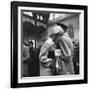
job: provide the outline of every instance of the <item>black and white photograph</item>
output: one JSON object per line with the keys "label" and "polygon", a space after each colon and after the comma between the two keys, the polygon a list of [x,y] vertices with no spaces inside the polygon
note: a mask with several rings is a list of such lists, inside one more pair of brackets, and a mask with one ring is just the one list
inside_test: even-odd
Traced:
{"label": "black and white photograph", "polygon": [[[39,8],[38,4],[32,4],[32,2],[30,7],[29,4],[26,3],[27,6],[22,6],[25,4],[20,4],[20,3],[16,5],[17,7],[16,11],[14,11],[18,13],[16,15],[17,19],[15,23],[12,24],[14,25],[17,21],[17,25],[11,27],[15,28],[14,27],[16,26],[17,28],[16,27],[17,32],[13,34],[17,34],[16,43],[17,46],[14,50],[16,49],[16,52],[18,52],[18,55],[16,55],[17,59],[16,63],[17,67],[17,70],[12,69],[14,74],[15,74],[14,71],[17,72],[17,82],[22,84],[23,82],[24,84],[31,83],[35,83],[52,82],[61,81],[59,82],[71,81],[75,81],[84,80],[87,75],[84,74],[86,73],[87,74],[87,72],[85,68],[85,62],[87,65],[87,60],[84,60],[86,56],[84,55],[86,51],[85,52],[86,45],[83,44],[88,40],[85,41],[85,35],[86,35],[84,30],[86,29],[86,25],[84,25],[86,21],[85,20],[85,11],[81,5],[80,9],[78,5],[76,9],[71,8],[69,9],[67,4],[64,9],[62,4],[60,9],[58,4],[58,8],[51,7],[48,5],[46,5],[42,4]],[[13,63],[13,65],[15,61],[14,59]],[[13,14],[16,14],[13,12],[12,10]],[[12,40],[15,40],[15,36],[14,39]],[[45,7],[42,6],[44,5]]]}
{"label": "black and white photograph", "polygon": [[79,32],[80,26],[79,19],[80,13],[74,13],[56,12],[38,11],[23,11],[21,12],[22,22],[22,44],[21,42],[22,48],[22,63],[21,67],[22,71],[21,70],[22,77],[26,77],[43,76],[48,76],[65,75],[75,75],[80,74],[79,71],[80,64],[79,61]]}

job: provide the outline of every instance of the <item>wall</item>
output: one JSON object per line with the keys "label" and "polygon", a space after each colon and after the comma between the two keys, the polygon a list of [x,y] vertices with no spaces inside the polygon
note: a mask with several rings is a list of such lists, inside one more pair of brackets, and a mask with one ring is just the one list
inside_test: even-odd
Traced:
{"label": "wall", "polygon": [[74,35],[74,39],[79,39],[79,25],[80,27],[79,22],[79,15],[75,15],[77,16],[70,17],[62,21],[59,22],[62,23],[68,26],[71,25],[73,27]]}
{"label": "wall", "polygon": [[[10,87],[10,32],[11,34],[10,29],[10,24],[11,26],[10,20],[11,16],[10,15],[10,1],[13,1],[11,0],[1,0],[0,5],[0,30],[1,31],[0,36],[0,42],[1,40],[0,47],[0,90],[12,90]],[[90,77],[87,79],[89,79],[88,82],[89,82],[88,84],[74,85],[69,85],[63,86],[65,85],[57,86],[42,87],[28,88],[22,88],[20,89],[20,87],[19,90],[60,90],[60,89],[63,90],[90,90]],[[88,5],[89,9],[89,11],[88,9],[89,14],[88,16],[90,16],[90,5],[89,6],[90,2],[89,2],[90,0],[45,0],[47,1],[43,0],[27,0],[25,1],[40,2],[52,3],[69,4],[75,4],[80,5],[78,4],[83,5]],[[87,27],[89,27],[88,32],[88,38],[90,38],[90,25]],[[90,64],[90,55],[88,55],[88,63]],[[90,46],[90,40],[88,40],[88,46]],[[88,47],[88,53],[90,53],[90,47]],[[90,23],[90,17],[89,18],[88,17],[88,22]],[[90,75],[90,71],[89,69],[88,72],[89,70],[88,75],[89,77]],[[90,65],[89,64],[88,67],[90,70]],[[22,0],[20,1],[24,1],[26,0]],[[18,90],[18,89],[14,89],[14,90]],[[17,0],[19,1],[21,0]]]}

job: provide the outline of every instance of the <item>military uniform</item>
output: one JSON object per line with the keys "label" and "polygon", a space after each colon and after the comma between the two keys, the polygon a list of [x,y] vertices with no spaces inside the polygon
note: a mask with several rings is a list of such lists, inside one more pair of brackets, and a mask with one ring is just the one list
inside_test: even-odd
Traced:
{"label": "military uniform", "polygon": [[64,74],[74,74],[74,69],[73,62],[72,57],[73,59],[73,45],[72,41],[69,37],[69,35],[68,37],[65,33],[61,36],[59,36],[58,41],[59,47],[61,50],[62,55],[63,59],[62,63],[63,61],[63,70]]}

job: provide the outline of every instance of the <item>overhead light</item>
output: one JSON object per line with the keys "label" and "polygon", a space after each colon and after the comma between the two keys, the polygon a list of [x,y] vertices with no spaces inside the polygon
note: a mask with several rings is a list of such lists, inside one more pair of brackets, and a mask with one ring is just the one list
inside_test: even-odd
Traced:
{"label": "overhead light", "polygon": [[25,14],[31,16],[33,16],[32,12],[22,12]]}

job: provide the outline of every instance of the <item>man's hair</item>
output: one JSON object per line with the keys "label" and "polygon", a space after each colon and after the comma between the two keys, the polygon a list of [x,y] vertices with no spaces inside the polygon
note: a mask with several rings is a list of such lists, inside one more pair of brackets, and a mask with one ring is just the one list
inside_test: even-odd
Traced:
{"label": "man's hair", "polygon": [[58,26],[62,27],[64,32],[66,32],[68,27],[65,25],[61,23],[57,23]]}

